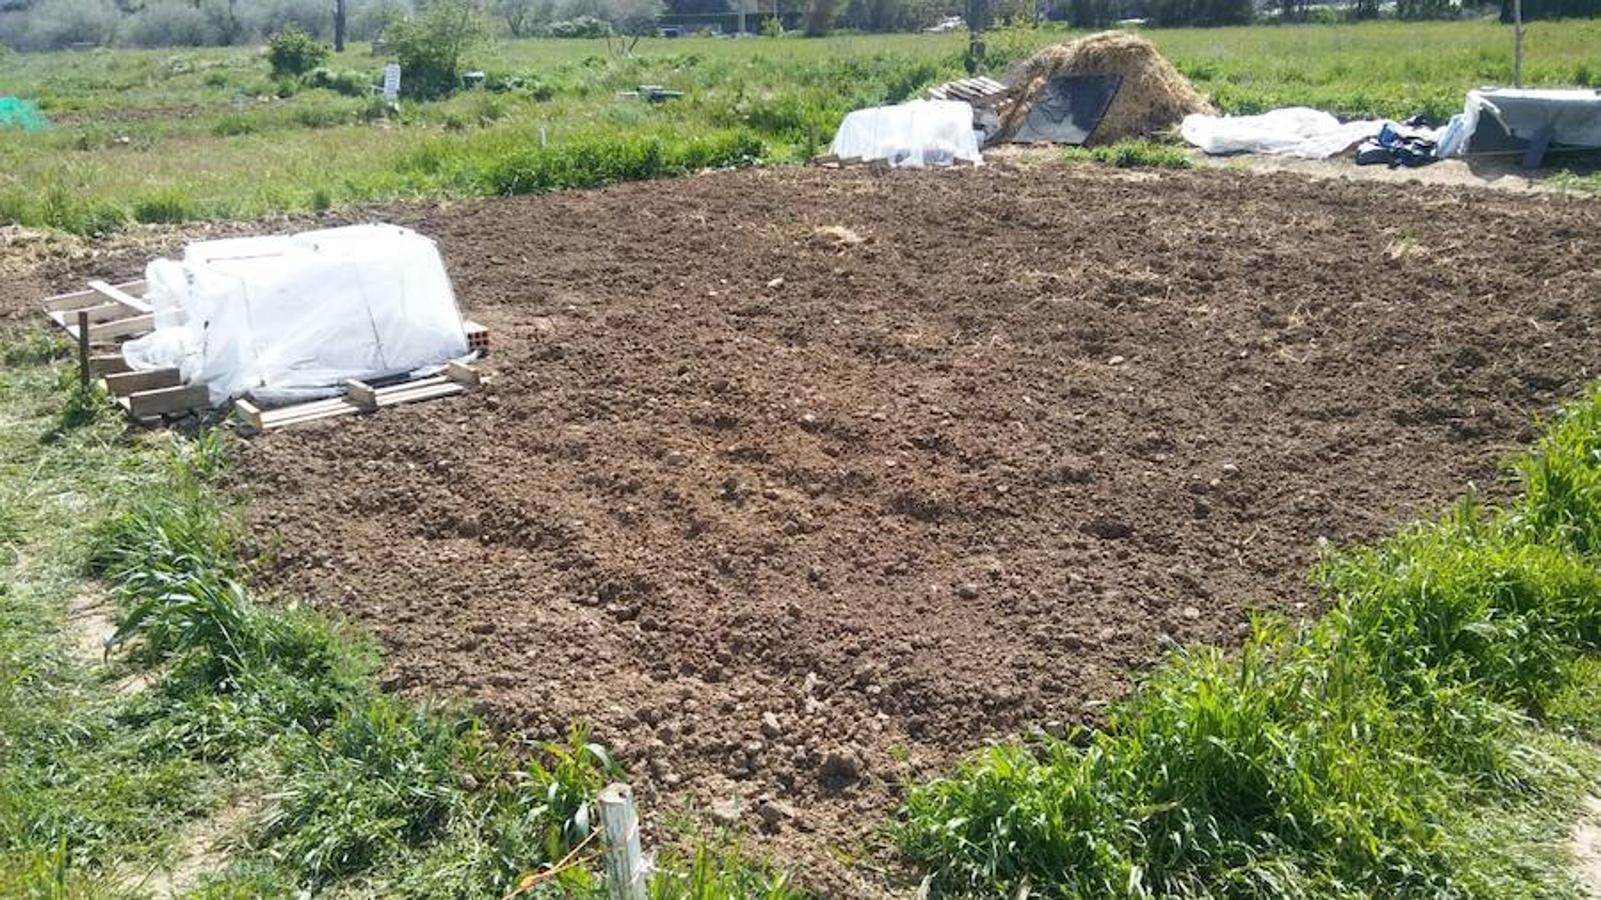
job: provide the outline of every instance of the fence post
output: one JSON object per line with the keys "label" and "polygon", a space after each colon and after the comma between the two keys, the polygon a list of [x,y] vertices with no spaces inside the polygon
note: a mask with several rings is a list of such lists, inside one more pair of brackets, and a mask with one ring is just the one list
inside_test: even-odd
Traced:
{"label": "fence post", "polygon": [[81,309],[77,314],[77,351],[79,366],[79,389],[86,394],[89,390],[91,378],[90,367],[90,331],[89,315],[87,311]]}
{"label": "fence post", "polygon": [[611,783],[599,793],[598,802],[606,844],[604,853],[608,892],[612,900],[647,900],[646,875],[639,833],[639,821],[634,808],[631,787],[622,783]]}

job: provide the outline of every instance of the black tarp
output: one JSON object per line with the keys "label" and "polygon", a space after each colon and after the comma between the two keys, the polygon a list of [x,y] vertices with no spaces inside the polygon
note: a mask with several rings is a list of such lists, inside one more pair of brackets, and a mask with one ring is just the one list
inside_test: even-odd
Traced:
{"label": "black tarp", "polygon": [[1019,143],[1045,142],[1081,146],[1090,139],[1120,87],[1121,75],[1057,75],[1050,78],[1012,140]]}

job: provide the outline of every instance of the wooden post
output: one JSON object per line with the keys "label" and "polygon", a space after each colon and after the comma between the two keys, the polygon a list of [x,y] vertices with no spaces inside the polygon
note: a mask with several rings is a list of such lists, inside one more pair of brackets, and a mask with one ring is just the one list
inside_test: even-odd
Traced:
{"label": "wooden post", "polygon": [[1513,86],[1521,88],[1522,84],[1524,27],[1521,11],[1522,4],[1520,0],[1513,0],[1514,32],[1514,49]]}
{"label": "wooden post", "polygon": [[334,32],[334,48],[336,52],[344,52],[345,48],[347,13],[347,7],[346,0],[336,0],[335,5]]}
{"label": "wooden post", "polygon": [[78,310],[77,315],[77,350],[79,366],[79,387],[86,395],[90,386],[90,341],[89,314],[87,310]]}
{"label": "wooden post", "polygon": [[624,783],[612,783],[604,788],[599,795],[598,802],[606,843],[604,854],[608,893],[612,900],[647,900],[646,875],[639,834],[639,823],[633,804],[631,788]]}

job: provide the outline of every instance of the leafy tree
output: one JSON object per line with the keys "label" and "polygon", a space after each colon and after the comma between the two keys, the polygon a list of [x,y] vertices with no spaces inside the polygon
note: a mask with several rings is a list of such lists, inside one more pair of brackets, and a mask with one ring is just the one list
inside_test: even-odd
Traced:
{"label": "leafy tree", "polygon": [[275,77],[299,77],[322,65],[327,61],[330,51],[327,46],[296,27],[291,26],[272,36],[268,44],[268,60]]}
{"label": "leafy tree", "polygon": [[810,0],[807,6],[805,14],[805,32],[807,36],[819,37],[828,35],[833,29],[840,10],[841,4],[840,0]]}
{"label": "leafy tree", "polygon": [[402,92],[410,97],[431,98],[448,95],[459,88],[463,56],[472,48],[487,38],[487,27],[477,7],[469,0],[432,0],[421,12],[391,25],[385,37],[402,70]]}

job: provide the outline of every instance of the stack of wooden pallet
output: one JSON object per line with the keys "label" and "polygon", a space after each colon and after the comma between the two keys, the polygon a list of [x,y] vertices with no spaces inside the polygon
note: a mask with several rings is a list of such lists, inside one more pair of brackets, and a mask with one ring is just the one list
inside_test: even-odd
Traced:
{"label": "stack of wooden pallet", "polygon": [[959,79],[929,88],[929,98],[935,100],[953,100],[966,102],[975,107],[991,109],[998,109],[1011,101],[1013,91],[1007,85],[990,78],[980,76],[964,79]]}
{"label": "stack of wooden pallet", "polygon": [[244,399],[235,402],[235,418],[246,428],[255,432],[344,416],[373,412],[386,407],[459,394],[481,385],[481,376],[474,367],[451,361],[440,374],[381,385],[355,380],[347,381],[343,396],[297,404],[276,409],[264,410]]}

